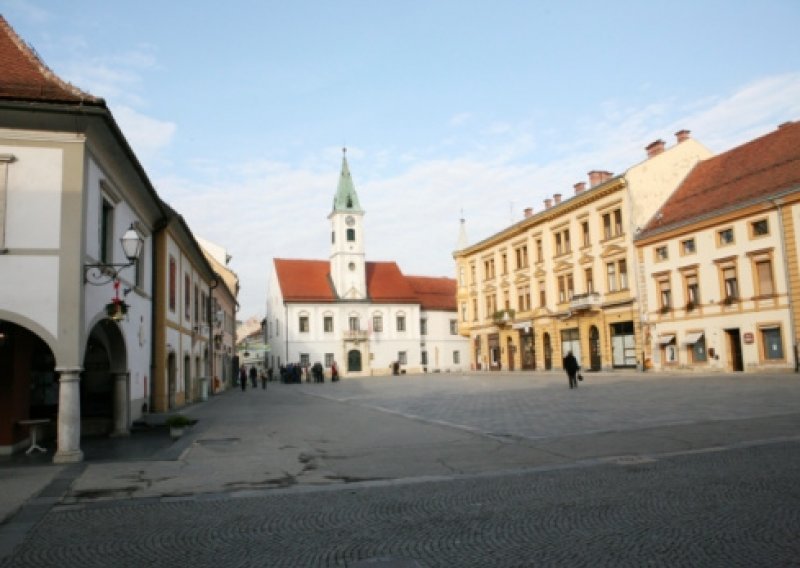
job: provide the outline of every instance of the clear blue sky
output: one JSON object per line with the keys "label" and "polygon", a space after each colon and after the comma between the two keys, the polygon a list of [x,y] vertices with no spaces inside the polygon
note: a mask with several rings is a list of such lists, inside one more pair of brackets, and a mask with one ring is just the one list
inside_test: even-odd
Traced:
{"label": "clear blue sky", "polygon": [[800,117],[800,4],[797,0],[644,2],[634,1],[363,0],[182,2],[51,1],[0,0],[0,12],[60,77],[105,98],[162,197],[184,215],[195,234],[227,247],[241,280],[241,317],[263,314],[271,258],[327,258],[329,251],[328,215],[338,179],[342,145],[347,145],[351,171],[364,210],[368,260],[395,260],[406,274],[454,276],[453,256],[462,208],[471,243],[521,219],[523,207],[542,208],[543,199],[555,193],[572,194],[572,186],[594,168],[620,173],[644,158],[644,146],[659,138],[674,144],[673,132],[685,128],[714,152],[721,152]]}

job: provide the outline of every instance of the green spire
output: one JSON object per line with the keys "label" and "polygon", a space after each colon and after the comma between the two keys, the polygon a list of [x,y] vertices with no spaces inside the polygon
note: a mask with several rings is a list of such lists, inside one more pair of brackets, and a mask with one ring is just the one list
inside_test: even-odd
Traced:
{"label": "green spire", "polygon": [[333,212],[346,211],[363,212],[360,206],[351,176],[346,158],[346,148],[343,148],[343,153],[342,166],[336,194],[333,205]]}

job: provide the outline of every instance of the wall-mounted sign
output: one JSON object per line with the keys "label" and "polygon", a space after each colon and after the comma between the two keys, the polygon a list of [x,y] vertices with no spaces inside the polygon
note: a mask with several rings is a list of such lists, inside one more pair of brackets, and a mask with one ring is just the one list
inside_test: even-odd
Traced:
{"label": "wall-mounted sign", "polygon": [[743,339],[745,344],[752,344],[754,341],[754,334],[751,332],[745,332],[743,335]]}

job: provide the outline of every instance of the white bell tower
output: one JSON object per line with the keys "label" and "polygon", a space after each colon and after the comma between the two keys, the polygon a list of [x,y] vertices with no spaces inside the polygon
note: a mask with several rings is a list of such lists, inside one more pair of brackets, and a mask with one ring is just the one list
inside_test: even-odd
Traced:
{"label": "white bell tower", "polygon": [[339,299],[362,300],[367,298],[363,221],[364,211],[361,209],[351,176],[346,158],[346,148],[344,148],[341,171],[332,211],[327,218],[331,221],[331,239],[330,272],[332,281]]}

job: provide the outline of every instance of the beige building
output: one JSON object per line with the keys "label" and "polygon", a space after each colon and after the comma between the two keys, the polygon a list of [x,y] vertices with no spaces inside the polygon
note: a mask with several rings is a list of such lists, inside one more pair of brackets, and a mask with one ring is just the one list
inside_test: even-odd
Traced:
{"label": "beige building", "polygon": [[800,226],[800,122],[786,123],[775,131],[699,164],[655,215],[636,240],[637,252],[646,284],[642,300],[646,357],[659,370],[681,369],[733,371],[789,370],[797,368],[797,324],[800,302],[797,237]]}
{"label": "beige building", "polygon": [[561,368],[562,357],[571,350],[585,369],[634,368],[641,363],[643,351],[633,237],[697,163],[712,154],[689,136],[688,130],[677,133],[677,143],[667,150],[661,139],[647,146],[647,159],[616,176],[604,171],[589,172],[589,184],[575,184],[573,196],[565,200],[560,193],[545,201],[545,209],[535,214],[528,208],[523,220],[478,243],[463,248],[453,253],[457,264],[459,332],[470,338],[470,366],[475,369],[501,370]]}

